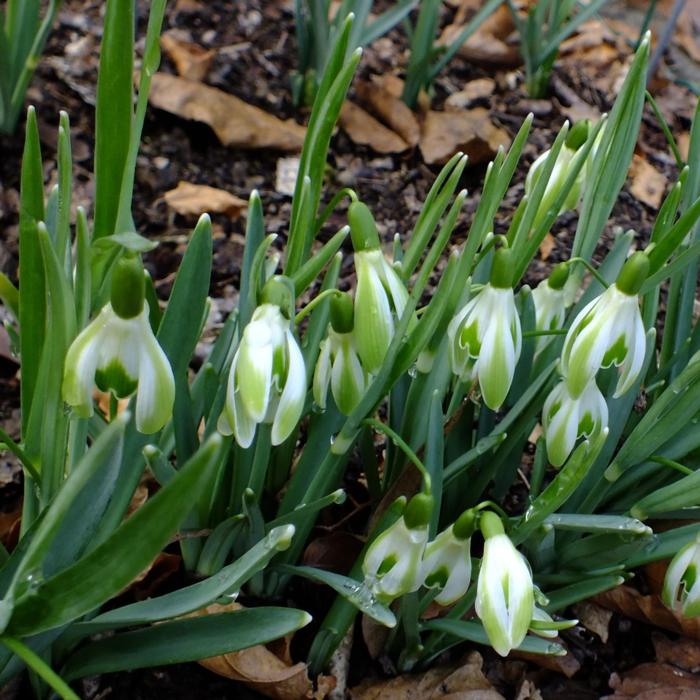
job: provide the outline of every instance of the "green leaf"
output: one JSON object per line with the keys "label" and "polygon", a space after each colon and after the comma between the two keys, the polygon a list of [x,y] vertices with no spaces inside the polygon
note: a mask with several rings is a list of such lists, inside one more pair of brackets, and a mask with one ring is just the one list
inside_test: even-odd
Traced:
{"label": "green leaf", "polygon": [[44,271],[37,229],[38,222],[44,220],[43,168],[35,109],[30,107],[27,113],[25,142],[21,170],[19,228],[19,305],[20,341],[22,368],[22,381],[20,385],[22,413],[22,434],[26,431],[36,385],[45,331],[45,318],[46,312]]}
{"label": "green leaf", "polygon": [[93,243],[93,249],[99,252],[120,251],[123,249],[136,253],[143,253],[148,252],[156,248],[158,243],[150,240],[133,231],[125,231],[102,237]]}
{"label": "green leaf", "polygon": [[244,328],[250,320],[255,307],[257,296],[257,281],[252,274],[254,257],[256,252],[265,239],[265,227],[261,200],[258,191],[254,190],[250,195],[249,200],[244,249],[241,270],[241,278],[239,290],[239,318],[240,327]]}
{"label": "green leaf", "polygon": [[650,528],[636,518],[614,515],[594,515],[570,513],[572,514],[554,513],[546,518],[542,525],[546,527],[552,527],[558,530],[578,532],[589,532],[628,533],[634,535],[645,535],[651,533]]}
{"label": "green leaf", "polygon": [[141,630],[119,634],[87,645],[70,657],[62,670],[62,676],[68,680],[105,673],[193,661],[229,653],[281,638],[305,626],[311,619],[307,612],[291,608],[262,607],[168,622]]}
{"label": "green leaf", "polygon": [[134,0],[107,0],[106,5],[103,36],[101,46],[97,88],[95,126],[95,203],[94,240],[114,234],[123,175],[130,144],[133,112],[133,66],[135,18],[134,11]]}
{"label": "green leaf", "polygon": [[590,598],[597,594],[601,593],[616,587],[624,582],[624,577],[614,574],[596,577],[587,577],[577,583],[558,589],[551,591],[547,591],[546,595],[549,602],[545,607],[545,610],[550,613],[554,613],[582,600]]}
{"label": "green leaf", "polygon": [[302,576],[329,586],[355,607],[380,624],[390,628],[396,626],[396,618],[391,610],[377,601],[367,587],[353,578],[345,576],[332,572],[305,566],[286,566],[280,567],[286,572]]}
{"label": "green leaf", "polygon": [[695,506],[700,502],[700,470],[699,470],[650,493],[636,503],[630,510],[631,516],[642,519],[647,519],[650,515],[672,511]]}
{"label": "green leaf", "polygon": [[241,586],[256,573],[264,568],[275,553],[287,547],[293,534],[294,527],[283,526],[273,530],[247,552],[231,564],[223,568],[214,576],[164,595],[138,602],[106,612],[89,621],[78,623],[71,628],[71,632],[83,636],[134,625],[144,624],[185,615],[213,603],[221,596],[233,597],[237,594]]}
{"label": "green leaf", "polygon": [[55,576],[34,586],[18,599],[8,627],[9,634],[24,636],[53,628],[71,621],[91,611],[118,593],[149,565],[168,540],[191,506],[208,486],[222,450],[222,438],[216,434],[208,440],[170,483],[125,521],[111,536],[72,566]]}
{"label": "green leaf", "polygon": [[[442,618],[428,621],[422,625],[424,629],[445,633],[456,638],[455,643],[466,640],[490,646],[489,638],[480,622]],[[566,655],[566,650],[560,645],[552,641],[528,635],[519,646],[514,648],[518,651],[537,654],[561,656]]]}

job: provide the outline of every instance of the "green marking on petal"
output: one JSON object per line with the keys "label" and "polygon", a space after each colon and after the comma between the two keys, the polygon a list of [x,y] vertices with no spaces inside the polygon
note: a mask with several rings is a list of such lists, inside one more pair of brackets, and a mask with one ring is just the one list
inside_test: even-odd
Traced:
{"label": "green marking on petal", "polygon": [[610,367],[612,363],[618,366],[623,362],[628,353],[628,349],[625,342],[625,336],[623,333],[609,349],[608,349],[603,358],[601,367],[605,368]]}
{"label": "green marking on petal", "polygon": [[474,320],[471,324],[464,326],[460,332],[459,337],[459,344],[461,348],[468,350],[470,356],[474,357],[478,357],[481,347],[481,343],[478,336],[478,321]]}
{"label": "green marking on petal", "polygon": [[449,577],[449,572],[446,566],[442,566],[430,574],[425,580],[425,586],[430,587],[428,588],[435,587],[444,588]]}
{"label": "green marking on petal", "polygon": [[126,398],[136,391],[138,384],[138,379],[130,376],[118,359],[113,359],[106,367],[97,369],[95,376],[95,382],[99,389],[104,392],[112,391],[118,398]]}

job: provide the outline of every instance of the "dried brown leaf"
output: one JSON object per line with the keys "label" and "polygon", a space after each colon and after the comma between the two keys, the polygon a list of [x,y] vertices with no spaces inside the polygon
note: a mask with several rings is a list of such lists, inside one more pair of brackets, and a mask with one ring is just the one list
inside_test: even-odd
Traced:
{"label": "dried brown leaf", "polygon": [[[575,656],[567,649],[567,653],[562,656],[535,654],[513,650],[511,656],[517,658],[528,660],[536,665],[562,674],[569,678],[573,677],[580,669],[581,665]],[[562,639],[558,637],[552,642],[554,642],[566,649],[566,645]]]}
{"label": "dried brown leaf", "polygon": [[657,595],[644,595],[631,586],[623,585],[608,591],[597,595],[592,599],[595,603],[633,619],[654,625],[658,627],[696,639],[700,639],[700,618],[687,618],[665,606]]}
{"label": "dried brown leaf", "polygon": [[680,670],[668,664],[651,662],[641,664],[620,677],[616,674],[611,675],[610,687],[615,690],[615,697],[638,700],[667,699],[700,700],[700,677]]}
{"label": "dried brown leaf", "polygon": [[246,201],[223,190],[206,185],[196,184],[180,181],[176,188],[166,192],[163,196],[167,204],[177,213],[184,216],[199,216],[205,213],[225,214],[233,220],[239,218],[241,211],[247,207]]}
{"label": "dried brown leaf", "polygon": [[657,661],[663,663],[669,663],[691,673],[697,673],[700,669],[700,643],[694,640],[683,638],[672,640],[660,633],[654,632],[652,636]]}
{"label": "dried brown leaf", "polygon": [[[319,679],[318,688],[315,692],[304,663],[291,664],[289,658],[288,641],[277,640],[267,645],[258,645],[239,651],[199,660],[199,664],[217,674],[243,683],[257,692],[273,700],[301,700],[313,698],[322,700],[334,686],[333,680],[326,676]],[[242,607],[235,602],[224,606],[213,604],[192,614],[199,616],[236,610]]]}
{"label": "dried brown leaf", "polygon": [[384,77],[373,76],[371,83],[362,82],[357,85],[357,93],[368,105],[379,119],[395,132],[410,146],[417,145],[420,135],[420,127],[413,111],[391,90],[386,87]]}
{"label": "dried brown leaf", "polygon": [[544,262],[548,259],[551,253],[556,246],[556,239],[551,233],[547,233],[544,238],[540,244],[539,249],[541,258]]}
{"label": "dried brown leaf", "polygon": [[342,107],[339,119],[339,125],[343,128],[354,143],[361,145],[367,145],[379,153],[398,153],[409,149],[409,144],[395,132],[384,125],[359,106],[347,100]]}
{"label": "dried brown leaf", "polygon": [[299,151],[303,144],[306,129],[292,120],[282,120],[223,91],[197,82],[158,72],[153,77],[149,100],[154,107],[167,111],[183,118],[202,122],[210,126],[223,144],[247,148],[273,148],[285,151]]}
{"label": "dried brown leaf", "polygon": [[661,205],[667,184],[666,177],[653,166],[644,158],[635,153],[630,169],[629,176],[631,180],[630,189],[631,194],[639,201],[654,209],[658,209]]}
{"label": "dried brown leaf", "polygon": [[445,108],[459,110],[469,107],[478,100],[486,98],[493,94],[496,84],[494,80],[490,78],[482,78],[467,82],[461,90],[450,95],[445,102]]}
{"label": "dried brown leaf", "polygon": [[477,107],[469,110],[443,112],[429,111],[426,115],[421,136],[420,147],[425,161],[430,164],[444,163],[458,151],[464,152],[468,157],[471,164],[479,163],[488,160],[494,156],[500,146],[508,147],[510,140],[507,132],[494,124],[487,109]]}
{"label": "dried brown leaf", "polygon": [[458,666],[439,667],[431,669],[421,674],[404,674],[388,680],[367,680],[349,691],[351,700],[503,700],[503,696],[494,689],[482,671],[483,659],[477,652],[473,652]]}
{"label": "dried brown leaf", "polygon": [[609,635],[609,625],[613,614],[611,610],[607,609],[588,601],[584,601],[573,606],[573,613],[583,627],[597,635],[604,644],[607,643]]}
{"label": "dried brown leaf", "polygon": [[216,51],[212,49],[207,50],[195,43],[185,40],[177,30],[170,30],[161,35],[160,42],[163,49],[173,62],[179,75],[184,78],[195,81],[203,81],[209,70],[216,55]]}

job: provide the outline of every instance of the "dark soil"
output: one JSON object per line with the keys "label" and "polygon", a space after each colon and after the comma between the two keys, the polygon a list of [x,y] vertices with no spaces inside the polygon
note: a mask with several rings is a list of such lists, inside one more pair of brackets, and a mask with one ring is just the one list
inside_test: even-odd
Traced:
{"label": "dark soil", "polygon": [[[138,232],[161,243],[146,260],[161,295],[166,298],[193,223],[169,211],[162,194],[182,180],[219,187],[245,199],[254,188],[261,192],[268,233],[286,233],[291,207],[290,198],[275,191],[276,160],[284,154],[268,150],[254,151],[223,147],[209,128],[149,107],[137,169],[133,213]],[[165,28],[186,29],[198,45],[221,49],[206,81],[278,116],[304,122],[307,116],[293,108],[287,79],[296,61],[291,2],[211,0],[207,2],[170,2]],[[92,168],[94,104],[102,5],[99,0],[65,0],[29,93],[29,101],[37,106],[47,180],[54,176],[58,112],[65,109],[71,117],[76,182],[75,201],[90,211],[92,198]],[[326,193],[351,185],[372,209],[387,244],[395,233],[408,234],[439,168],[425,165],[418,150],[384,157],[354,143],[340,130],[332,140]],[[484,649],[486,674],[506,697],[514,697],[516,686],[524,676],[533,679],[545,698],[592,699],[609,692],[609,675],[654,658],[649,627],[615,616],[607,644],[578,627],[564,636],[583,667],[573,680],[523,661],[503,661]],[[254,698],[255,693],[192,664],[114,674],[84,681],[82,691],[85,698]],[[14,278],[17,264],[17,210],[22,139],[20,127],[15,135],[0,137],[0,269]],[[232,297],[238,285],[245,220],[214,215],[215,257],[211,293],[214,298]],[[550,145],[565,118],[555,100],[547,109],[538,109],[524,157],[496,221],[496,231],[504,231],[523,193],[524,176],[533,159]],[[533,104],[517,79],[515,86],[498,74],[496,93],[481,105],[489,108],[494,122],[514,135]],[[624,189],[595,256],[598,262],[611,243],[613,227],[634,228],[642,242],[649,234],[655,213]],[[639,149],[673,182],[677,172],[652,113],[646,111]],[[438,109],[445,97],[471,79],[494,75],[493,71],[456,58],[436,82],[434,105]],[[558,241],[547,260],[535,260],[526,279],[532,286],[546,275],[552,264],[567,257],[576,224],[575,215],[564,215],[553,230]],[[395,70],[404,65],[406,45],[402,31],[389,34],[392,50],[367,50],[360,71],[363,76]],[[5,358],[0,368],[0,415],[8,432],[17,433],[18,384],[12,359]],[[485,166],[468,167],[460,184],[471,192],[455,231],[454,244],[463,240],[478,202]],[[0,464],[0,513],[17,513],[21,497],[21,473],[11,461]],[[604,113],[610,109],[614,96],[600,93],[579,71],[575,76],[557,69],[556,79],[581,94]],[[309,601],[309,609],[318,608],[326,594],[311,584],[300,584],[293,592],[297,605]],[[378,670],[361,649],[354,660],[350,684]],[[344,212],[336,211],[325,228],[332,233],[345,223]],[[684,113],[671,125],[674,131],[688,131],[689,121]],[[147,3],[140,2],[139,32],[143,37]],[[360,487],[354,501],[362,511],[368,500]],[[161,69],[175,72],[166,57]],[[30,697],[24,684],[16,697]],[[11,545],[14,531],[4,538]]]}

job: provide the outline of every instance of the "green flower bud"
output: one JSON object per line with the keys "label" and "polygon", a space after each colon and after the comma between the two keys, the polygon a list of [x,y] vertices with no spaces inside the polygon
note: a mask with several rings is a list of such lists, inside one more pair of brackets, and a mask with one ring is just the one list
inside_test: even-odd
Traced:
{"label": "green flower bud", "polygon": [[111,305],[115,314],[122,319],[131,319],[140,315],[144,307],[145,291],[145,277],[143,267],[138,256],[126,254],[117,261],[112,274],[111,293]]}

